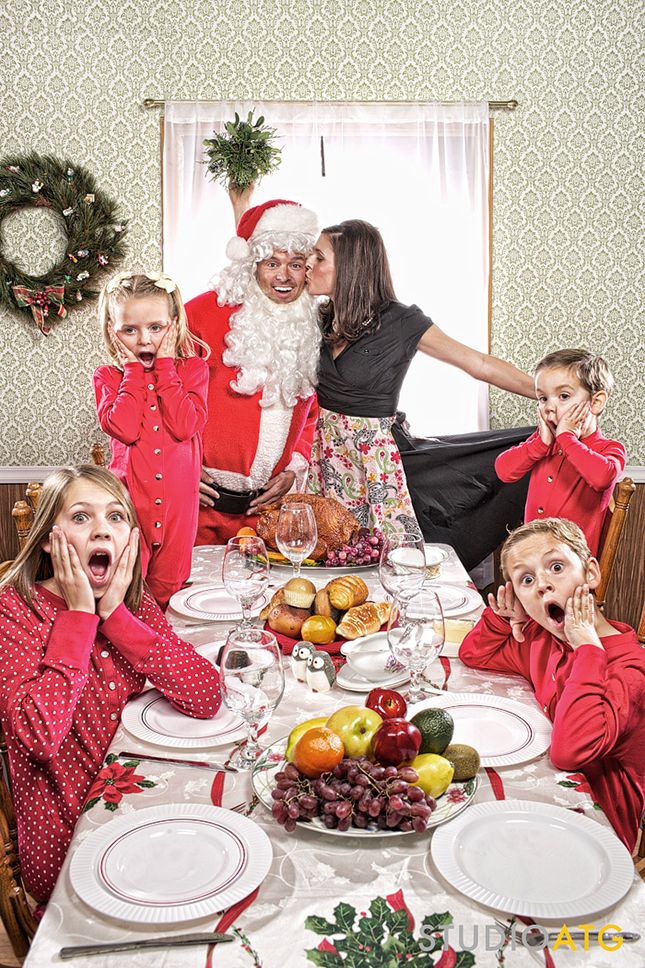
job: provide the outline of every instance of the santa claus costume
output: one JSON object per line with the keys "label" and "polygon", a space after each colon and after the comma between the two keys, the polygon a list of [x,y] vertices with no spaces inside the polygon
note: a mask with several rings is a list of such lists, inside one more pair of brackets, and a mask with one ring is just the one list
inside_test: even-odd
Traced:
{"label": "santa claus costume", "polygon": [[255,524],[256,518],[245,513],[249,502],[282,470],[295,472],[295,489],[302,489],[309,462],[318,412],[315,391],[320,339],[315,300],[304,290],[292,303],[272,302],[256,281],[256,266],[275,251],[308,254],[318,236],[315,214],[288,200],[273,200],[249,209],[240,219],[236,235],[226,247],[230,263],[220,274],[216,290],[202,294],[186,304],[190,331],[210,346],[208,404],[208,420],[203,436],[204,455],[203,464],[220,496],[217,507],[200,507],[196,544],[225,543],[242,526]]}

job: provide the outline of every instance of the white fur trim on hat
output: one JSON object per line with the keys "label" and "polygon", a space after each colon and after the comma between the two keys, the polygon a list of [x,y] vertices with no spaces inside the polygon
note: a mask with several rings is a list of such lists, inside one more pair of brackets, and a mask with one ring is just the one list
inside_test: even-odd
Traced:
{"label": "white fur trim on hat", "polygon": [[277,205],[267,209],[259,220],[251,238],[258,235],[267,236],[274,233],[279,234],[300,234],[310,238],[312,246],[318,236],[318,221],[315,213],[299,205],[290,204]]}
{"label": "white fur trim on hat", "polygon": [[245,261],[251,256],[251,250],[247,241],[243,238],[236,235],[229,240],[226,247],[226,257],[232,261]]}

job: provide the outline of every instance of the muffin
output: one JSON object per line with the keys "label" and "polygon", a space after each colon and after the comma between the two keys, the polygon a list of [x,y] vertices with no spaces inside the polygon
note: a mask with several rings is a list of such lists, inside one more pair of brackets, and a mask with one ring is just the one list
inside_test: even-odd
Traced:
{"label": "muffin", "polygon": [[283,586],[284,596],[284,600],[288,605],[300,608],[310,608],[317,592],[313,582],[303,578],[292,578]]}

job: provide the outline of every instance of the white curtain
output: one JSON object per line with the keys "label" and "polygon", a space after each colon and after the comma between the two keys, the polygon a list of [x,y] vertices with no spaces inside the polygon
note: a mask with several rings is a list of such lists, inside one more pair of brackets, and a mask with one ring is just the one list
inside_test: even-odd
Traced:
{"label": "white curtain", "polygon": [[[386,242],[397,296],[404,303],[415,303],[445,331],[461,341],[486,352],[488,339],[489,214],[488,209],[489,151],[489,113],[487,104],[291,102],[165,102],[163,268],[179,282],[185,300],[204,290],[225,261],[225,244],[234,233],[232,210],[224,187],[209,181],[202,142],[232,119],[235,111],[244,117],[251,109],[276,128],[283,157],[279,170],[260,183],[253,203],[279,197],[296,200],[318,212],[322,227],[350,218],[361,218],[378,225]],[[472,431],[488,427],[488,389],[455,369],[417,354],[403,388],[399,407],[407,412],[414,434],[424,436]]]}

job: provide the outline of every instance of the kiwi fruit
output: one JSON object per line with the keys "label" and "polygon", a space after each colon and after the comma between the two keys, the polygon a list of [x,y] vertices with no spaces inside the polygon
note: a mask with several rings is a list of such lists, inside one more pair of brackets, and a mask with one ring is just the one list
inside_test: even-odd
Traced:
{"label": "kiwi fruit", "polygon": [[471,779],[476,775],[480,767],[480,756],[476,749],[466,744],[451,744],[443,751],[442,756],[450,762],[454,769],[453,781],[459,782]]}

